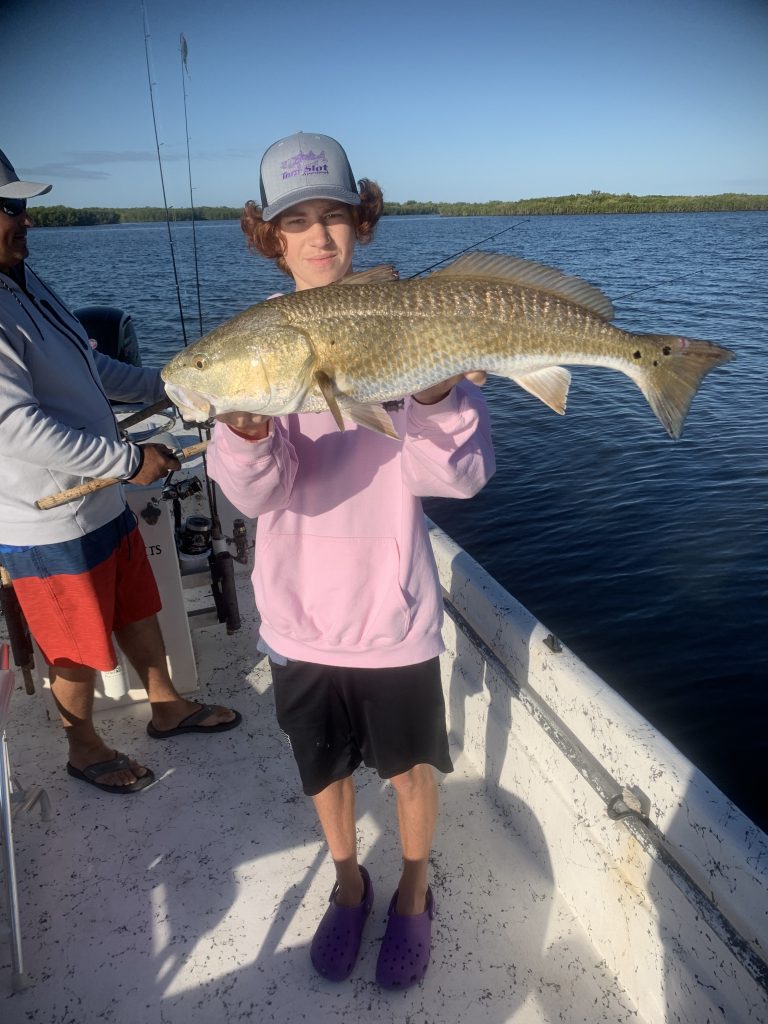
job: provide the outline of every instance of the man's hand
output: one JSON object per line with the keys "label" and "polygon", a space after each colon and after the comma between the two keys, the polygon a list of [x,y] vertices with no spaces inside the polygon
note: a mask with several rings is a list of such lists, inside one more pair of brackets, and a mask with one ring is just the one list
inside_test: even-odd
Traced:
{"label": "man's hand", "polygon": [[160,444],[147,443],[139,446],[142,453],[142,460],[139,470],[130,478],[128,482],[139,485],[148,485],[165,476],[172,470],[179,470],[181,465],[178,459],[166,445]]}
{"label": "man's hand", "polygon": [[250,440],[261,440],[268,436],[271,417],[245,412],[228,412],[215,417],[216,420],[225,424],[238,435]]}
{"label": "man's hand", "polygon": [[419,404],[430,405],[435,404],[445,398],[450,392],[454,385],[465,378],[479,386],[483,386],[488,378],[485,371],[470,371],[463,374],[459,374],[445,381],[430,387],[412,396]]}

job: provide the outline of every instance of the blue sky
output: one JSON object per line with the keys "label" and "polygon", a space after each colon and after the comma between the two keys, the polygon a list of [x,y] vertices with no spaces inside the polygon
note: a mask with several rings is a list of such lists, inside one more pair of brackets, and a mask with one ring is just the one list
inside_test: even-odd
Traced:
{"label": "blue sky", "polygon": [[[258,162],[266,145],[297,130],[331,133],[346,147],[356,176],[376,178],[390,200],[482,201],[587,192],[593,189],[640,194],[700,194],[730,191],[768,194],[768,3],[764,0],[481,0],[469,3],[390,0],[380,5],[321,0],[265,3],[255,0],[145,0],[158,125],[169,205],[189,205],[179,40],[183,31],[189,45],[188,116],[195,205],[238,205],[258,195]],[[4,0],[0,52],[4,98],[0,120],[0,146],[25,176],[53,183],[53,193],[35,202],[83,206],[162,205],[149,96],[141,0]]]}

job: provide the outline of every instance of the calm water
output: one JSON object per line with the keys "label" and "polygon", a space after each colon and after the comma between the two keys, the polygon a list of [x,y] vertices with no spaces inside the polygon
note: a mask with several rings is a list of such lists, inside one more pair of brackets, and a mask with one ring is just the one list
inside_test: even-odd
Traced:
{"label": "calm water", "polygon": [[[561,638],[660,729],[754,819],[768,830],[766,708],[768,517],[766,513],[768,474],[768,290],[768,215],[757,213],[525,218],[391,218],[382,222],[375,243],[359,252],[358,267],[393,261],[405,277],[508,226],[512,230],[479,248],[534,258],[587,278],[614,299],[617,324],[627,329],[680,334],[721,342],[737,352],[736,360],[710,375],[693,404],[682,440],[674,444],[666,435],[633,385],[614,372],[576,368],[566,417],[562,419],[510,383],[496,379],[488,385],[499,467],[494,481],[472,502],[429,501],[427,512]],[[31,263],[73,307],[94,303],[120,306],[133,314],[147,365],[160,365],[183,345],[166,225],[37,230],[31,237]],[[205,331],[286,284],[282,275],[246,250],[237,223],[209,223],[196,226]],[[178,225],[173,232],[189,340],[199,336],[190,225]]]}

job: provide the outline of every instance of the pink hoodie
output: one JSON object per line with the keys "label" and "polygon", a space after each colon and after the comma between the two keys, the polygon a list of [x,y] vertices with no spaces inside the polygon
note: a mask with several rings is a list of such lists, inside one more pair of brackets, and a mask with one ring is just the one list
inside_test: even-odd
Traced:
{"label": "pink hoodie", "polygon": [[253,584],[261,622],[261,637],[269,648],[289,659],[349,667],[379,668],[419,663],[441,653],[442,594],[419,496],[467,498],[480,491],[495,470],[488,412],[479,389],[465,380],[440,402],[429,407],[406,398],[404,410],[391,414],[402,442],[351,424],[341,433],[330,413],[292,414],[272,421],[270,437],[253,443],[217,423],[208,453],[208,470],[232,503],[246,516],[258,518]]}

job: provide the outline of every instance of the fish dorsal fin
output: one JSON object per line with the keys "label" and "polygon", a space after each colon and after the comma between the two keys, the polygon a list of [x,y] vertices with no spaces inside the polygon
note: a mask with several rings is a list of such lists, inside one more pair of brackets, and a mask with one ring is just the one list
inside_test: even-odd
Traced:
{"label": "fish dorsal fin", "polygon": [[399,279],[399,273],[393,265],[389,264],[385,264],[350,274],[335,284],[342,286],[388,282]]}
{"label": "fish dorsal fin", "polygon": [[579,305],[606,320],[613,320],[614,312],[611,301],[597,288],[580,278],[568,275],[557,269],[543,264],[506,255],[489,253],[470,253],[460,257],[448,266],[434,272],[431,276],[451,277],[465,279],[493,279],[512,284],[540,289],[561,297]]}
{"label": "fish dorsal fin", "polygon": [[541,369],[522,375],[518,375],[511,378],[519,386],[540,400],[556,412],[562,415],[565,413],[568,392],[572,375],[567,369],[556,366]]}
{"label": "fish dorsal fin", "polygon": [[388,413],[381,405],[357,403],[341,399],[340,404],[342,414],[357,424],[395,439],[399,439],[399,435]]}
{"label": "fish dorsal fin", "polygon": [[341,431],[345,431],[345,426],[341,412],[338,405],[334,391],[333,383],[330,377],[324,372],[319,370],[314,373],[314,379],[321,392],[338,427]]}

